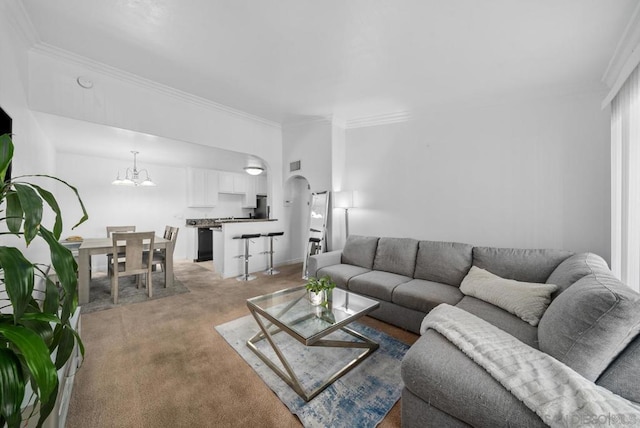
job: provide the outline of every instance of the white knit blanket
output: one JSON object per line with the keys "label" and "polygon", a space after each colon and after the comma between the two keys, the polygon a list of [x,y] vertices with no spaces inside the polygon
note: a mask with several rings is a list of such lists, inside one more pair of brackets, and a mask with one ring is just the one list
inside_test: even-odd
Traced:
{"label": "white knit blanket", "polygon": [[466,311],[446,304],[441,304],[430,312],[423,321],[421,327],[422,335],[430,327],[445,337],[469,357],[489,373],[509,391],[531,409],[547,424],[554,427],[594,426],[629,427],[640,426],[640,406],[615,394],[604,388],[596,385],[551,356],[529,346],[502,330]]}

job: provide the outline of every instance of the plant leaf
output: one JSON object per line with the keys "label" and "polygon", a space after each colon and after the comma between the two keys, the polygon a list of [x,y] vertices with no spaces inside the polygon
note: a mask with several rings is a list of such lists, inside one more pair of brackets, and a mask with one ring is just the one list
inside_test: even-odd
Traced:
{"label": "plant leaf", "polygon": [[34,285],[34,265],[27,260],[18,249],[11,247],[0,247],[0,266],[4,272],[4,284],[13,308],[13,315],[16,322],[23,314],[29,304]]}
{"label": "plant leaf", "polygon": [[72,354],[75,343],[75,336],[72,330],[69,325],[62,326],[61,336],[59,341],[56,355],[55,366],[58,370],[63,367],[66,362]]}
{"label": "plant leaf", "polygon": [[45,293],[45,297],[42,310],[46,313],[51,314],[57,314],[60,301],[59,291],[57,286],[49,277],[45,277],[46,285]]}
{"label": "plant leaf", "polygon": [[42,427],[46,419],[52,411],[55,406],[56,401],[58,393],[57,387],[54,391],[53,389],[50,399],[46,402],[40,402],[39,415],[40,413],[39,419],[37,425],[38,428]]}
{"label": "plant leaf", "polygon": [[4,183],[8,167],[13,157],[14,150],[14,146],[12,142],[9,134],[4,134],[0,136],[0,181]]}
{"label": "plant leaf", "polygon": [[45,321],[34,319],[36,317],[29,317],[30,314],[26,314],[21,318],[19,326],[20,324],[40,336],[50,350],[50,345],[53,340],[53,329],[50,323]]}
{"label": "plant leaf", "polygon": [[25,238],[27,245],[35,238],[42,220],[43,210],[43,204],[42,200],[34,189],[28,185],[16,183],[13,183],[13,187],[17,193],[24,213],[24,228]]}
{"label": "plant leaf", "polygon": [[37,185],[31,184],[34,189],[38,192],[40,196],[50,207],[54,211],[56,215],[54,224],[53,233],[58,241],[62,232],[62,221],[61,212],[58,204],[53,194]]}
{"label": "plant leaf", "polygon": [[42,174],[34,174],[30,175],[26,175],[15,178],[19,179],[27,177],[43,177],[51,179],[59,182],[63,184],[69,188],[74,192],[81,207],[83,214],[82,218],[71,228],[74,229],[85,221],[89,218],[86,209],[77,189],[77,188],[71,185],[65,181],[53,176]]}
{"label": "plant leaf", "polygon": [[19,427],[21,420],[21,406],[24,399],[25,389],[25,380],[21,368],[21,364],[17,356],[10,349],[0,348],[0,412],[6,421],[9,427]]}
{"label": "plant leaf", "polygon": [[49,350],[45,343],[40,336],[24,327],[4,324],[0,326],[0,334],[4,335],[20,352],[25,363],[29,371],[30,377],[34,380],[35,391],[42,403],[46,403],[50,398],[53,391],[57,389],[58,383],[57,373],[50,356]]}
{"label": "plant leaf", "polygon": [[74,312],[77,306],[77,264],[69,249],[60,244],[53,234],[49,230],[44,227],[40,227],[40,234],[48,244],[50,249],[51,259],[53,267],[58,277],[59,282],[65,292],[64,298],[61,302],[62,306],[62,312],[60,317],[63,323],[66,323],[68,319]]}
{"label": "plant leaf", "polygon": [[19,198],[16,192],[12,191],[7,193],[6,197],[7,207],[7,219],[6,217],[7,226],[10,232],[17,234],[19,233],[21,228],[24,214]]}

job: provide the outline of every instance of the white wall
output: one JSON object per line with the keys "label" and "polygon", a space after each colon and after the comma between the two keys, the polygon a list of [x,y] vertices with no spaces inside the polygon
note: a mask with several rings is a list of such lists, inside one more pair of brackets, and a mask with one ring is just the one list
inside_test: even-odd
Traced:
{"label": "white wall", "polygon": [[359,208],[350,209],[350,233],[465,242],[477,245],[535,248],[557,248],[575,251],[594,251],[609,260],[610,217],[609,112],[599,109],[603,93],[595,92],[543,100],[524,100],[520,103],[416,113],[410,122],[347,130],[345,187],[357,191]]}
{"label": "white wall", "polygon": [[[17,25],[8,11],[6,3],[0,1],[0,57],[2,61],[0,68],[0,106],[12,117],[15,149],[13,168],[13,176],[38,173],[43,174],[51,174],[55,172],[55,151],[39,127],[28,107],[27,98],[27,78],[28,72],[27,41],[21,38]],[[2,238],[2,245],[10,245],[18,247],[30,258],[34,261],[49,263],[49,256],[46,245],[42,245],[39,238],[28,248],[19,240],[5,234]],[[45,210],[45,223],[51,230],[53,223],[53,217]],[[54,183],[40,180],[43,187],[54,190]]]}
{"label": "white wall", "polygon": [[[307,178],[312,192],[330,191],[332,186],[332,159],[331,155],[332,135],[332,125],[330,121],[324,120],[319,120],[284,127],[282,131],[283,149],[282,153],[283,163],[283,172],[285,180],[295,176],[301,176]],[[301,160],[301,170],[289,172],[289,162]]]}

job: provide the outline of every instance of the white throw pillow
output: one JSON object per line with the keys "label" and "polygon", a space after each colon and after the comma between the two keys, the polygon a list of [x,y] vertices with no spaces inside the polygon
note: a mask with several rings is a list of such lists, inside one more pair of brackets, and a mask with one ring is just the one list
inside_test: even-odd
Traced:
{"label": "white throw pillow", "polygon": [[517,316],[533,326],[537,326],[540,319],[546,310],[551,300],[549,296],[559,288],[552,284],[528,283],[502,278],[476,266],[472,266],[469,272],[460,285],[460,291],[466,295],[478,298],[501,308]]}

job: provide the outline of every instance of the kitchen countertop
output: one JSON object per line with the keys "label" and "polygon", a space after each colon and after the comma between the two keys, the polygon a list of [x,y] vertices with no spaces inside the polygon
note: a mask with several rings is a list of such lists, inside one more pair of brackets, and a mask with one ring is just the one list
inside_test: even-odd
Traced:
{"label": "kitchen countertop", "polygon": [[186,227],[201,228],[219,227],[225,223],[233,223],[256,222],[262,222],[277,221],[277,219],[264,219],[242,218],[221,218],[217,219],[186,219]]}

